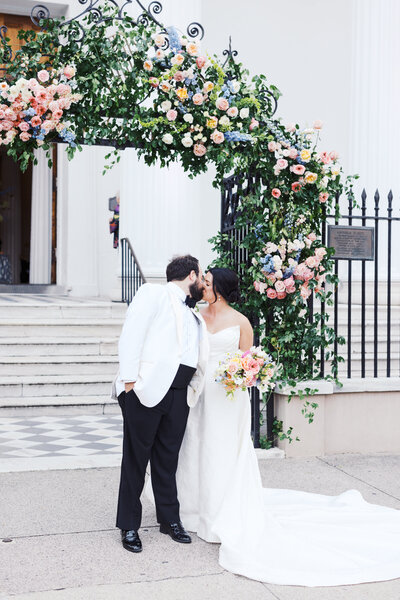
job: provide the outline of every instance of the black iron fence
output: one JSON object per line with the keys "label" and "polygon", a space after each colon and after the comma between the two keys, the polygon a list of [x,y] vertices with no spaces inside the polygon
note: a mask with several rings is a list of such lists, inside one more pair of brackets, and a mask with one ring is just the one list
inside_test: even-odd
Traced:
{"label": "black iron fence", "polygon": [[[335,273],[339,276],[340,284],[334,292],[334,304],[332,308],[322,305],[321,309],[332,320],[335,333],[345,338],[345,346],[334,345],[335,352],[344,357],[344,362],[339,364],[339,378],[366,377],[387,377],[400,376],[400,281],[393,280],[393,243],[397,244],[395,251],[397,255],[400,251],[400,214],[398,208],[394,215],[392,191],[388,193],[382,206],[382,197],[377,189],[373,197],[373,214],[367,214],[367,194],[364,188],[355,208],[353,204],[353,198],[349,197],[346,209],[343,205],[340,217],[328,214],[322,228],[322,242],[329,245],[329,227],[343,225],[353,248],[340,248],[340,240],[334,256],[348,253],[351,258],[335,258]],[[322,376],[324,373],[324,352],[321,348]],[[336,206],[339,207],[340,198],[336,197]],[[360,233],[371,234],[360,237]]]}
{"label": "black iron fence", "polygon": [[146,282],[146,281],[135,254],[128,238],[122,238],[120,242],[121,244],[121,253],[122,267],[121,271],[122,293],[121,300],[129,305],[133,297],[141,285]]}
{"label": "black iron fence", "polygon": [[[373,214],[367,214],[367,195],[364,189],[355,207],[353,198],[346,199],[347,206],[340,216],[327,215],[321,231],[323,245],[328,245],[328,233],[331,226],[343,226],[342,237],[352,235],[355,229],[365,229],[362,233],[369,233],[372,247],[366,249],[372,253],[366,258],[362,248],[357,246],[357,237],[353,237],[352,247],[343,249],[353,251],[350,258],[334,258],[334,271],[340,281],[339,286],[333,290],[334,306],[326,306],[311,296],[309,302],[309,317],[311,321],[316,310],[322,313],[321,324],[331,323],[337,336],[344,337],[345,345],[340,345],[335,341],[333,350],[345,360],[338,363],[339,379],[355,377],[387,377],[400,375],[400,281],[393,281],[393,243],[399,244],[396,251],[400,256],[400,217],[398,209],[394,215],[392,191],[387,196],[387,201],[382,208],[380,192],[374,193]],[[237,243],[243,240],[249,232],[249,224],[237,229],[234,224],[242,207],[241,200],[250,193],[259,181],[251,173],[246,176],[233,175],[225,179],[221,194],[221,232],[227,235],[227,250],[232,253],[233,262],[240,275],[250,260],[246,249],[238,247]],[[265,407],[261,402],[257,390],[252,390],[251,400],[252,410],[252,433],[255,447],[260,446],[260,421],[263,425],[262,429],[268,439],[272,439],[272,428],[274,417],[274,399],[272,394]],[[324,376],[326,366],[325,351],[321,347],[321,376]],[[336,207],[340,206],[340,198],[336,197]],[[339,247],[335,254],[341,256]],[[268,322],[265,333],[268,337]]]}

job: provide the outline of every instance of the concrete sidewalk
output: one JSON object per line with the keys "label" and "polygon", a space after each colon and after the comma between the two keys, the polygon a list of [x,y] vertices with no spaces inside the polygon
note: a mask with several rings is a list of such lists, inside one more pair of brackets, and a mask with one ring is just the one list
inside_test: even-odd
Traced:
{"label": "concrete sidewalk", "polygon": [[[145,500],[143,524],[141,531],[144,550],[139,556],[128,553],[121,547],[118,530],[114,527],[119,468],[94,468],[73,470],[5,473],[0,474],[0,520],[0,598],[54,600],[120,600],[136,598],[140,600],[219,600],[256,598],[260,600],[400,600],[400,579],[387,582],[328,588],[310,588],[264,584],[227,573],[218,565],[218,545],[208,544],[194,536],[192,546],[179,545],[158,532],[152,507]],[[400,456],[382,455],[374,456],[339,455],[326,458],[300,459],[273,459],[260,461],[264,486],[298,489],[317,493],[337,494],[351,488],[358,489],[367,501],[400,509]]]}

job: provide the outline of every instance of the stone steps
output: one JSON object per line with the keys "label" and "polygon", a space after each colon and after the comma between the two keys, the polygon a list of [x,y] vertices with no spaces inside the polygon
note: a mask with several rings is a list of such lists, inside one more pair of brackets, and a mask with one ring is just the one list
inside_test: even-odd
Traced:
{"label": "stone steps", "polygon": [[0,357],[35,355],[42,356],[58,356],[97,355],[112,356],[117,354],[118,338],[117,336],[100,337],[96,336],[51,337],[27,336],[26,337],[10,338],[2,338],[0,342]]}
{"label": "stone steps", "polygon": [[44,375],[103,374],[115,374],[118,369],[118,360],[117,356],[85,355],[78,355],[59,356],[9,356],[0,357],[0,376],[25,376]]}
{"label": "stone steps", "polygon": [[113,375],[109,374],[104,374],[80,375],[75,373],[64,375],[27,375],[15,377],[7,376],[0,376],[0,397],[47,396],[105,396],[110,394],[111,386]]}
{"label": "stone steps", "polygon": [[76,318],[72,319],[26,319],[0,319],[0,343],[2,338],[14,339],[24,337],[70,337],[97,336],[118,338],[122,327],[123,319],[81,319]]}

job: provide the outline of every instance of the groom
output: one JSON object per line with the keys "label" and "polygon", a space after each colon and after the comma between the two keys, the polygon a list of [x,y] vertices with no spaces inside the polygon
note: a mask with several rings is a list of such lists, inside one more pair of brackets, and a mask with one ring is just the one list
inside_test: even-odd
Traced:
{"label": "groom", "polygon": [[116,379],[113,397],[117,397],[122,410],[124,426],[123,451],[116,527],[120,527],[123,547],[132,552],[139,552],[143,549],[138,533],[141,523],[142,509],[140,498],[144,485],[146,468],[149,460],[151,467],[151,478],[155,499],[157,520],[160,525],[160,532],[170,535],[173,540],[182,543],[190,543],[191,539],[183,527],[180,518],[175,475],[177,470],[178,456],[185,430],[190,407],[195,405],[203,385],[207,353],[207,339],[204,321],[193,309],[196,302],[202,298],[204,286],[202,272],[197,259],[188,255],[175,258],[166,266],[167,285],[145,284],[139,289],[127,311],[119,343],[119,372]]}

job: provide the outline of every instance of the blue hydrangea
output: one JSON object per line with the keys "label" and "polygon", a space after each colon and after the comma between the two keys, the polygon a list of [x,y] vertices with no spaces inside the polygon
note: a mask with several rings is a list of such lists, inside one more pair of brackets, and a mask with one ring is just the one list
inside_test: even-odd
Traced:
{"label": "blue hydrangea", "polygon": [[172,26],[166,28],[167,34],[168,32],[170,46],[171,50],[175,53],[182,49],[179,38],[179,34],[176,28]]}
{"label": "blue hydrangea", "polygon": [[252,141],[253,137],[249,134],[242,133],[238,131],[228,131],[224,133],[224,135],[226,140],[232,142],[243,142]]}
{"label": "blue hydrangea", "polygon": [[36,115],[36,110],[32,108],[30,108],[24,111],[23,112],[26,117],[31,117]]}

